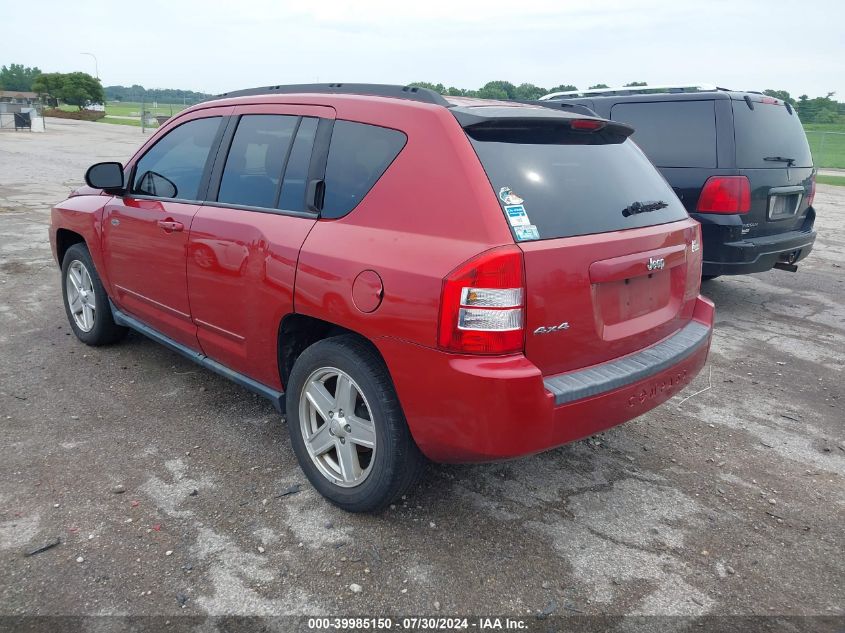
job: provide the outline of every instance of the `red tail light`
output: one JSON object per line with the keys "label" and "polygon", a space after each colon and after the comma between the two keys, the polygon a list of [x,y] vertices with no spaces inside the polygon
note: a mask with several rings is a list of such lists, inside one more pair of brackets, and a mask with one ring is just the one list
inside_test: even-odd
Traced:
{"label": "red tail light", "polygon": [[517,352],[523,348],[524,332],[524,307],[525,287],[521,251],[515,246],[506,246],[490,250],[466,262],[450,273],[443,281],[440,310],[438,345],[444,350],[474,354],[501,354]]}
{"label": "red tail light", "polygon": [[575,119],[570,122],[570,127],[572,130],[587,131],[596,131],[600,130],[606,126],[606,123],[602,121],[590,119]]}
{"label": "red tail light", "polygon": [[806,201],[808,206],[812,206],[814,198],[816,191],[816,181],[814,176],[811,181],[810,189],[806,197]]}
{"label": "red tail light", "polygon": [[750,212],[750,186],[747,176],[712,176],[706,181],[699,198],[696,211],[702,213],[736,214]]}

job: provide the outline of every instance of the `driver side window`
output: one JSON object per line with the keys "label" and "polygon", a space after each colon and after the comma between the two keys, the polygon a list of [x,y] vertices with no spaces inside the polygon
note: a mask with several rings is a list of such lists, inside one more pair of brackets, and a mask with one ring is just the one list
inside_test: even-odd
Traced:
{"label": "driver side window", "polygon": [[189,121],[175,128],[158,141],[138,162],[135,169],[131,192],[136,194],[183,200],[196,200],[210,150],[221,123],[221,117],[211,117]]}

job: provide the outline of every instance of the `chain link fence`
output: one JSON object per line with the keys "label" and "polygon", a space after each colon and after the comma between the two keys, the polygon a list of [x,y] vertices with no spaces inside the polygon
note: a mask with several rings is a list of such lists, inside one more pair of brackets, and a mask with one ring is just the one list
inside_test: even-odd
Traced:
{"label": "chain link fence", "polygon": [[845,132],[821,131],[813,131],[811,130],[806,132],[810,147],[813,157],[815,166],[822,168],[830,168],[845,169]]}

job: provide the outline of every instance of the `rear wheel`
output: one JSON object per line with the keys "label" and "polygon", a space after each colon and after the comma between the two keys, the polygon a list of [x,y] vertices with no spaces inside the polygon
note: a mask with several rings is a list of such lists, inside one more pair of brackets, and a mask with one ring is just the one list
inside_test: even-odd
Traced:
{"label": "rear wheel", "polygon": [[378,511],[409,490],[419,479],[425,460],[412,439],[386,367],[381,359],[368,344],[353,336],[344,335],[317,342],[302,353],[295,363],[288,382],[287,401],[287,419],[292,445],[301,467],[314,487],[331,502],[348,511],[356,512]]}
{"label": "rear wheel", "polygon": [[124,336],[126,329],[117,325],[114,321],[107,294],[98,276],[89,252],[84,244],[78,243],[70,247],[65,254],[62,264],[63,297],[66,314],[73,332],[80,341],[93,346],[104,345],[116,342]]}
{"label": "rear wheel", "polygon": [[722,275],[702,275],[702,281],[708,281],[712,280],[721,276]]}

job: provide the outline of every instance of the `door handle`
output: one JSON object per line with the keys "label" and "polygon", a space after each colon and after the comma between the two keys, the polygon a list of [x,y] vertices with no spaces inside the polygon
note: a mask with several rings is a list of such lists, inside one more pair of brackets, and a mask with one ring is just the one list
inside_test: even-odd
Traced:
{"label": "door handle", "polygon": [[184,225],[180,222],[175,221],[171,220],[160,220],[156,222],[158,226],[167,232],[176,232],[183,231]]}

